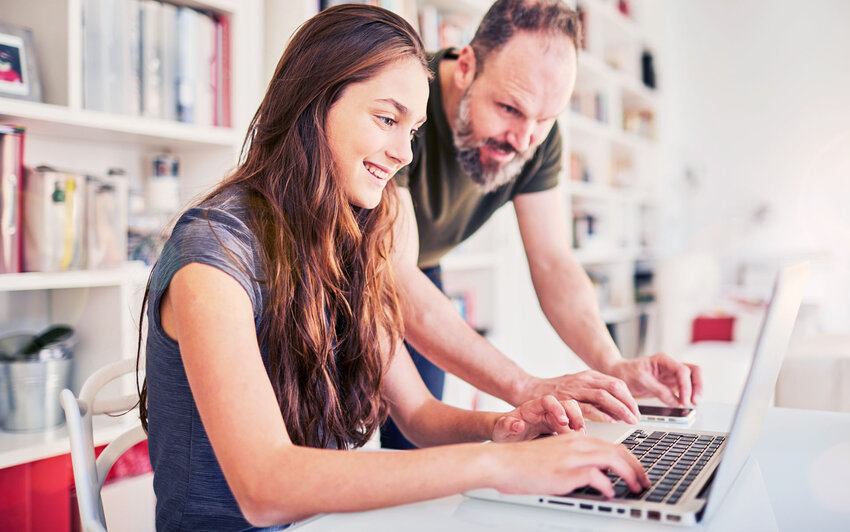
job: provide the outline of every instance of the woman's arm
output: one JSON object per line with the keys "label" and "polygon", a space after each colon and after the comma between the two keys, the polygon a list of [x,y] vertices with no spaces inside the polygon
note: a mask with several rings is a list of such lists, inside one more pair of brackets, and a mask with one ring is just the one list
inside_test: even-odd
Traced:
{"label": "woman's arm", "polygon": [[221,469],[246,519],[257,527],[296,521],[318,513],[366,510],[434,498],[481,487],[494,487],[506,492],[563,493],[589,483],[604,493],[612,494],[611,484],[600,469],[611,468],[637,490],[639,482],[647,484],[639,464],[623,447],[573,434],[520,443],[499,445],[453,445],[412,452],[352,452],[295,447],[289,438],[259,352],[250,300],[238,282],[217,268],[193,263],[178,270],[161,305],[164,331],[177,340],[193,396]]}

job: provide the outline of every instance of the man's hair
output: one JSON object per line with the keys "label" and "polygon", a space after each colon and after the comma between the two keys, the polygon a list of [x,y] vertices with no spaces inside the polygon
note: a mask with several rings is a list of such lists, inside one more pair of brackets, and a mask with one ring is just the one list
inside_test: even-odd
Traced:
{"label": "man's hair", "polygon": [[556,35],[560,34],[569,36],[578,50],[582,40],[582,31],[578,14],[562,0],[497,0],[485,14],[470,44],[475,52],[476,62],[476,75],[483,71],[483,67],[489,54],[500,49],[519,31],[544,32]]}

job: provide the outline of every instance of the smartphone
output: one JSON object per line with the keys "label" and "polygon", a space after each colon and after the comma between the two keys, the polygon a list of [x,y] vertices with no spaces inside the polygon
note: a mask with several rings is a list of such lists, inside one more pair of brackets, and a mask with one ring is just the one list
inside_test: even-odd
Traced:
{"label": "smartphone", "polygon": [[682,423],[689,423],[695,416],[695,408],[683,408],[660,406],[637,405],[643,421]]}

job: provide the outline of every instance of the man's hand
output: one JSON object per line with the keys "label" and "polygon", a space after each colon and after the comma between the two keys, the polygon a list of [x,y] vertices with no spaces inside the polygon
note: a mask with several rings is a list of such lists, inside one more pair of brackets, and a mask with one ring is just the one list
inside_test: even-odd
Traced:
{"label": "man's hand", "polygon": [[526,396],[530,398],[546,395],[553,395],[559,400],[573,399],[578,402],[584,417],[591,420],[611,422],[620,420],[630,423],[636,423],[639,418],[638,407],[625,382],[617,378],[609,376],[593,370],[587,370],[574,374],[569,374],[558,377],[545,379],[534,379],[527,389]]}
{"label": "man's hand", "polygon": [[607,368],[607,373],[625,381],[632,393],[639,398],[649,396],[656,397],[669,406],[686,406],[689,402],[696,406],[704,389],[700,369],[697,365],[682,363],[663,353],[658,353],[649,357],[618,361]]}
{"label": "man's hand", "polygon": [[533,439],[543,434],[564,434],[573,431],[584,431],[584,422],[580,408],[576,401],[572,400],[560,401],[550,394],[537,399],[528,401],[513,410],[497,418],[493,431],[492,440],[496,442],[521,441]]}

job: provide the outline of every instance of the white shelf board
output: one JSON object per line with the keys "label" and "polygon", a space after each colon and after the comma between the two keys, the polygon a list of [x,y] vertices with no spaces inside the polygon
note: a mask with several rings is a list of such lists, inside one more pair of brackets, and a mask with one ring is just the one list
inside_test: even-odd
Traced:
{"label": "white shelf board", "polygon": [[600,248],[580,249],[574,249],[573,252],[577,260],[583,265],[594,264],[619,263],[631,262],[635,260],[638,255],[638,250],[631,248],[623,248],[601,247]]}
{"label": "white shelf board", "polygon": [[[67,427],[63,426],[36,432],[9,432],[0,430],[0,469],[55,456],[61,455],[70,452],[70,446]],[[99,446],[110,442],[124,432],[133,427],[129,419],[117,418],[111,418],[107,416],[98,416],[93,419],[94,431],[94,445]]]}
{"label": "white shelf board", "polygon": [[611,307],[599,309],[602,318],[605,323],[616,323],[623,322],[638,316],[640,314],[640,310],[636,307]]}
{"label": "white shelf board", "polygon": [[126,282],[144,280],[150,271],[150,268],[140,264],[129,263],[121,267],[110,269],[55,272],[35,272],[4,274],[0,275],[0,292],[73,288],[116,286],[122,285]]}
{"label": "white shelf board", "polygon": [[655,148],[656,144],[654,140],[645,138],[625,131],[609,124],[583,115],[574,111],[569,111],[560,117],[567,125],[572,130],[577,133],[591,135],[626,147],[635,150],[643,150]]}
{"label": "white shelf board", "polygon": [[570,180],[565,188],[572,198],[594,199],[597,200],[627,202],[638,201],[638,196],[634,191],[624,188],[618,188],[607,185]]}
{"label": "white shelf board", "polygon": [[492,4],[491,0],[423,0],[419,3],[436,7],[439,11],[443,11],[453,13],[464,13],[481,17],[489,9]]}
{"label": "white shelf board", "polygon": [[441,268],[446,272],[456,271],[479,270],[490,269],[495,267],[497,263],[497,256],[493,253],[458,253],[456,254],[450,254],[444,257],[441,261]]}
{"label": "white shelf board", "polygon": [[210,127],[142,117],[118,115],[87,110],[79,110],[57,105],[22,101],[0,97],[0,119],[5,122],[24,126],[29,134],[42,136],[80,140],[140,144],[155,147],[167,146],[177,148],[237,147],[242,139],[232,128]]}

